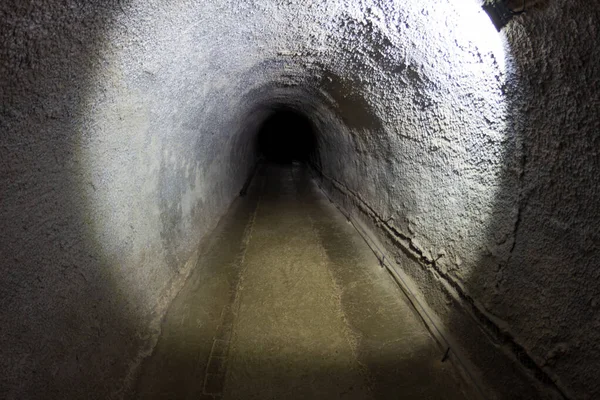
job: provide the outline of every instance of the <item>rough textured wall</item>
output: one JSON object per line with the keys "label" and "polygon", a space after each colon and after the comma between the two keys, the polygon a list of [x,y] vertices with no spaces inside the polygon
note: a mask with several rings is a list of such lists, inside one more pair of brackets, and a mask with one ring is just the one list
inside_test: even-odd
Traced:
{"label": "rough textured wall", "polygon": [[[597,52],[585,46],[598,38],[592,6],[560,2],[510,30],[507,44],[480,12],[477,1],[301,1],[97,1],[54,0],[1,3],[0,159],[2,194],[0,201],[1,301],[0,398],[118,398],[139,358],[151,348],[162,311],[195,262],[194,248],[238,193],[254,162],[254,132],[277,104],[293,107],[310,117],[321,134],[315,166],[335,182],[330,188],[349,207],[361,206],[383,231],[400,264],[452,332],[464,333],[476,365],[500,362],[487,338],[470,327],[471,313],[521,355],[520,362],[535,361],[566,390],[580,397],[598,392],[588,367],[596,359],[597,292],[592,259],[597,253],[593,216],[597,214],[597,111],[590,99],[597,99]],[[505,390],[524,378],[484,367],[483,376]],[[552,27],[560,20],[578,35]],[[547,162],[555,154],[565,155],[557,163]],[[527,382],[518,384],[526,397]]]}
{"label": "rough textured wall", "polygon": [[7,1],[1,4],[1,127],[0,148],[2,196],[0,205],[2,277],[0,287],[1,299],[0,398],[119,398],[141,357],[152,349],[163,310],[195,263],[197,242],[208,232],[242,187],[254,163],[254,136],[260,124],[277,104],[287,104],[324,119],[332,112],[317,99],[322,67],[317,60],[328,59],[326,39],[330,20],[337,14],[338,4],[308,7],[302,2],[280,3],[179,1],[102,1],[48,0],[40,2]]}
{"label": "rough textured wall", "polygon": [[[0,397],[8,399],[59,398],[110,398],[118,395],[130,370],[153,341],[164,306],[195,263],[194,252],[200,238],[208,232],[238,193],[253,162],[252,143],[242,130],[253,126],[234,125],[239,109],[239,70],[248,67],[247,59],[230,61],[223,43],[225,27],[220,29],[218,19],[209,24],[200,18],[207,10],[201,3],[111,2],[52,1],[38,2],[8,1],[1,4],[1,90],[2,98],[0,152],[2,194],[0,200],[2,278],[0,291],[1,359]],[[206,30],[217,33],[206,37]]]}
{"label": "rough textured wall", "polygon": [[[593,44],[599,41],[598,8],[585,2],[554,1],[551,5],[518,18],[499,38],[508,38],[498,46],[465,3],[440,1],[435,3],[403,2],[397,11],[393,7],[365,9],[359,24],[344,22],[346,46],[355,45],[360,59],[374,62],[351,75],[348,91],[359,90],[378,122],[370,126],[347,121],[348,132],[340,132],[336,144],[344,143],[346,151],[321,154],[327,189],[374,230],[381,233],[388,252],[428,304],[475,365],[474,377],[501,396],[512,398],[546,397],[595,398],[600,395],[596,372],[600,365],[598,327],[600,315],[598,297],[598,218],[600,214],[599,102],[600,54]],[[545,392],[536,393],[519,374],[511,376],[514,363],[523,366]],[[488,339],[505,350],[509,358],[494,355],[495,348],[484,342]],[[380,15],[397,16],[393,23],[379,27]],[[359,37],[375,37],[372,43],[351,39],[356,31]],[[349,163],[347,153],[358,155]],[[478,321],[479,326],[470,326],[469,320]]]}
{"label": "rough textured wall", "polygon": [[600,50],[596,44],[600,42],[600,9],[597,3],[581,1],[553,1],[545,11],[530,14],[508,32],[519,77],[518,107],[512,112],[523,146],[519,199],[519,212],[516,224],[512,256],[498,273],[498,293],[490,308],[511,327],[512,332],[531,353],[536,362],[553,375],[571,398],[594,399],[600,397],[600,385],[597,372],[600,366],[600,189]]}
{"label": "rough textured wall", "polygon": [[[344,79],[329,91],[342,114],[342,128],[323,137],[334,137],[335,147],[322,146],[321,165],[326,187],[339,201],[383,237],[391,256],[411,281],[411,285],[438,316],[439,320],[467,351],[466,357],[474,360],[476,370],[471,373],[489,391],[508,398],[515,387],[524,399],[538,395],[528,379],[513,370],[519,370],[511,356],[501,357],[472,317],[480,317],[486,323],[502,324],[492,315],[485,315],[486,308],[494,296],[494,284],[499,264],[509,258],[518,213],[520,153],[521,145],[509,114],[513,106],[507,95],[518,83],[509,46],[474,2],[434,2],[427,4],[417,1],[358,10],[349,17],[340,18],[339,27],[345,39],[339,45],[339,58],[354,57],[364,61],[361,69],[333,65],[332,72]],[[470,304],[476,302],[481,315],[473,316]],[[349,56],[344,49],[351,46],[355,50]],[[355,155],[349,163],[348,153]]]}

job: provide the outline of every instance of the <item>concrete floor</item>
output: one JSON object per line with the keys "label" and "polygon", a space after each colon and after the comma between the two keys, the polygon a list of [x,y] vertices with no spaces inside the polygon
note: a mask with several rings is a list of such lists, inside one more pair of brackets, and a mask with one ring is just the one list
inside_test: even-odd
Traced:
{"label": "concrete floor", "polygon": [[203,245],[197,267],[168,311],[156,349],[143,365],[135,389],[135,398],[146,399],[472,399],[470,388],[462,381],[450,362],[441,362],[444,353],[436,344],[400,290],[353,228],[332,204],[328,202],[301,166],[269,166],[260,169],[247,196],[239,200],[219,225],[211,239]]}

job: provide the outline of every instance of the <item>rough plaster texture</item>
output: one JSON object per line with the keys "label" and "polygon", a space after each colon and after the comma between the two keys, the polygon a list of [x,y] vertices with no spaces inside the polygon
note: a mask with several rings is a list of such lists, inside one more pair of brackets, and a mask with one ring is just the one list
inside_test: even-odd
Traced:
{"label": "rough plaster texture", "polygon": [[570,397],[588,399],[600,397],[600,384],[597,371],[600,366],[600,275],[598,259],[600,247],[600,50],[593,44],[600,40],[600,10],[597,5],[585,2],[554,2],[546,12],[534,14],[509,32],[519,73],[519,108],[515,110],[515,126],[523,144],[519,202],[512,256],[499,271],[497,282],[500,291],[489,308],[507,323],[522,345],[529,350],[535,361],[551,374]]}
{"label": "rough plaster texture", "polygon": [[[600,304],[597,262],[600,224],[598,93],[598,8],[588,2],[556,0],[545,9],[518,18],[503,34],[497,34],[473,1],[260,1],[24,1],[8,0],[0,4],[0,111],[1,225],[0,398],[119,398],[140,358],[154,346],[159,317],[195,262],[195,246],[211,229],[242,186],[255,161],[253,134],[275,105],[294,107],[310,117],[320,135],[314,166],[329,178],[330,193],[381,232],[404,272],[451,332],[481,341],[497,341],[506,349],[508,365],[523,365],[553,390],[573,398],[596,398],[600,392],[595,373],[600,362]],[[483,373],[481,379],[513,384],[500,376]],[[480,323],[489,335],[476,334]]]}

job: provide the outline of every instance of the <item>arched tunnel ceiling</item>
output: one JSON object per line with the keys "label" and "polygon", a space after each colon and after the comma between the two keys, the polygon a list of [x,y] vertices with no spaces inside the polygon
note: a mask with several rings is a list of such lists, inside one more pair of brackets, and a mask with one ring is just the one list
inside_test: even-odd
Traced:
{"label": "arched tunnel ceiling", "polygon": [[[541,13],[520,17],[502,33],[497,33],[475,0],[339,1],[133,1],[81,2],[73,0],[11,1],[1,4],[2,138],[2,256],[9,264],[3,269],[1,326],[8,327],[1,353],[2,385],[9,397],[32,398],[45,391],[61,397],[82,398],[94,391],[101,398],[120,395],[140,359],[152,348],[163,311],[193,266],[199,240],[206,237],[242,187],[256,161],[255,136],[274,106],[287,106],[310,118],[318,134],[319,153],[311,162],[321,175],[324,189],[378,232],[424,300],[456,335],[472,338],[474,316],[546,385],[568,397],[593,398],[600,390],[589,365],[598,365],[598,286],[585,283],[595,280],[598,233],[598,111],[598,49],[588,47],[597,40],[598,11],[584,1],[556,1]],[[479,344],[468,355],[487,374],[476,354],[487,354],[491,345]],[[52,381],[34,371],[55,370]],[[512,383],[526,393],[528,383]]]}
{"label": "arched tunnel ceiling", "polygon": [[[84,147],[76,156],[83,173],[96,182],[87,199],[104,254],[119,259],[129,245],[132,265],[137,265],[136,255],[146,243],[162,243],[152,258],[174,265],[198,237],[197,225],[210,226],[242,185],[254,160],[254,137],[270,106],[280,104],[292,106],[313,120],[319,134],[322,171],[362,194],[367,202],[380,202],[387,219],[396,213],[394,202],[382,200],[404,194],[406,222],[432,227],[444,222],[445,214],[441,211],[422,213],[444,196],[451,199],[445,210],[464,209],[475,185],[485,185],[471,204],[480,215],[488,215],[495,202],[495,189],[503,166],[505,105],[502,90],[506,74],[501,40],[476,3],[457,8],[447,1],[425,7],[416,3],[328,3],[307,5],[300,2],[235,4],[182,2],[175,5],[152,2],[124,4],[114,15],[98,49],[99,64],[92,69],[83,113],[92,121],[80,127]],[[421,240],[433,242],[466,229],[486,231],[486,218],[467,218],[465,224],[447,224],[436,231],[431,228]],[[146,269],[137,268],[121,282],[133,288],[149,275]],[[466,250],[485,238],[465,238],[465,258],[474,264],[480,255]],[[485,162],[485,168],[465,169],[464,157]],[[397,186],[384,194],[379,189],[388,185],[389,173],[398,175]],[[469,150],[486,140],[489,151],[469,156]],[[459,186],[447,171],[447,163],[454,164],[461,177]],[[132,202],[140,209],[155,209],[151,214],[130,215]],[[446,159],[432,156],[426,148],[440,148]],[[507,223],[498,235],[509,235],[513,224]],[[151,236],[131,235],[131,225]],[[411,173],[397,174],[403,164]],[[488,31],[482,31],[471,31],[473,24]],[[115,188],[126,195],[114,196]],[[456,129],[462,124],[468,131]],[[350,168],[347,159],[355,160]]]}

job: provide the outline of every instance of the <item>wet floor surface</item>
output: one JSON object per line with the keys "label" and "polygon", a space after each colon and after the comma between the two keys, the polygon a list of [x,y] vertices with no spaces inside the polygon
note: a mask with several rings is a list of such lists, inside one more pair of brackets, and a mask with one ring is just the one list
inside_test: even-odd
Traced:
{"label": "wet floor surface", "polygon": [[442,362],[443,354],[402,293],[355,230],[318,189],[303,166],[282,166],[266,165],[260,169],[246,197],[238,200],[202,249],[198,264],[166,315],[155,351],[142,365],[134,398],[143,399],[468,399],[470,391],[449,362]]}

